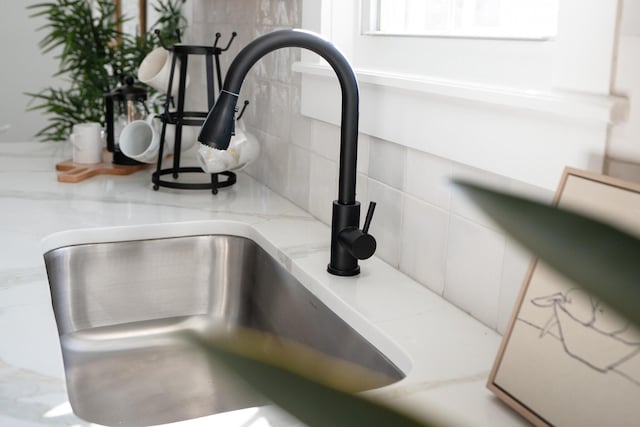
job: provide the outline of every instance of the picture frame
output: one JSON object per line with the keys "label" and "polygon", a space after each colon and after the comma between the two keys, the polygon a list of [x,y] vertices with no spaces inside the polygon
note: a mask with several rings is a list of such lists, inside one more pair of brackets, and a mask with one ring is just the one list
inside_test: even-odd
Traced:
{"label": "picture frame", "polygon": [[[638,425],[640,421],[640,357],[640,331],[599,301],[534,258],[531,262],[486,386],[503,401],[536,426],[569,426]],[[590,172],[568,168],[564,172],[553,202],[556,206],[576,210],[592,217],[609,223],[625,231],[640,236],[640,185]]]}

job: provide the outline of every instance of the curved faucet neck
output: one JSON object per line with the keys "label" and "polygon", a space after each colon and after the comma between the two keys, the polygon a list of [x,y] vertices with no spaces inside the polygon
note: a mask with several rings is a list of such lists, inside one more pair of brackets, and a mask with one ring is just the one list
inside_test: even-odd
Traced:
{"label": "curved faucet neck", "polygon": [[349,205],[356,203],[355,194],[357,167],[357,150],[359,107],[359,94],[357,81],[354,73],[348,61],[340,51],[330,42],[312,33],[301,30],[280,30],[269,33],[254,40],[241,50],[229,67],[222,89],[232,94],[239,94],[243,82],[247,74],[254,64],[265,55],[277,49],[288,47],[296,47],[311,50],[325,59],[337,75],[342,93],[342,99],[339,182],[338,203]]}

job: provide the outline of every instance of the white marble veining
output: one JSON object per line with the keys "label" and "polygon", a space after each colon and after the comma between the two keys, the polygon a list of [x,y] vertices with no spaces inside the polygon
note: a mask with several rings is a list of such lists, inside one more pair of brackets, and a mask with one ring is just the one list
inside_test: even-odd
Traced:
{"label": "white marble veining", "polygon": [[[216,226],[212,220],[235,221],[242,230],[248,230],[300,280],[322,300],[350,323],[407,373],[407,377],[396,384],[367,393],[420,414],[426,411],[468,421],[473,425],[502,426],[525,425],[524,421],[498,401],[484,386],[500,341],[499,335],[376,257],[362,263],[362,274],[355,278],[338,278],[326,273],[330,228],[245,174],[239,174],[237,184],[212,196],[209,192],[164,189],[152,191],[149,170],[124,177],[101,176],[76,184],[58,183],[54,169],[55,163],[69,156],[65,144],[1,143],[0,150],[0,265],[0,426],[80,426],[91,425],[73,415],[67,400],[62,360],[43,261],[41,239],[54,233],[74,229],[96,229],[106,227],[119,227],[113,238],[131,238],[143,230],[174,234]],[[174,424],[187,426],[208,425],[241,426],[293,426],[301,425],[276,408],[263,406]],[[61,233],[59,239],[68,238],[70,233]]]}

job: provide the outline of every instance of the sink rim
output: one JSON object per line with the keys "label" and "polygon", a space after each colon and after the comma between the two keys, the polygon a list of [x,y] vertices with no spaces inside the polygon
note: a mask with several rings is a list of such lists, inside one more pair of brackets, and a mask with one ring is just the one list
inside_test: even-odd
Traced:
{"label": "sink rim", "polygon": [[[232,220],[205,220],[198,221],[86,228],[73,229],[57,232],[47,236],[40,241],[42,254],[64,247],[91,244],[109,243],[207,235],[225,235],[242,237],[252,240],[278,262],[310,292],[377,349],[405,374],[404,378],[392,384],[379,388],[378,391],[403,383],[410,377],[414,364],[407,351],[367,319],[366,315],[350,305],[331,290],[331,285],[344,286],[357,278],[328,277],[328,282],[324,283],[303,272],[300,268],[292,268],[296,261],[277,247],[251,224]],[[329,276],[324,265],[321,265],[322,273]],[[327,246],[329,242],[329,234],[327,234]],[[328,255],[328,245],[326,251]]]}

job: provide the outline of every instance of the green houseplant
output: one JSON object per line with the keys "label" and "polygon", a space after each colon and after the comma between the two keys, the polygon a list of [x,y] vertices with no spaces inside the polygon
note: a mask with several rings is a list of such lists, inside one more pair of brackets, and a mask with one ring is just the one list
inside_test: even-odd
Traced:
{"label": "green houseplant", "polygon": [[59,68],[54,75],[63,77],[67,87],[49,87],[37,93],[28,93],[34,103],[29,110],[42,110],[48,117],[49,124],[37,133],[36,137],[41,140],[59,141],[66,140],[74,123],[91,121],[104,123],[104,95],[123,83],[125,77],[137,75],[137,66],[151,50],[159,45],[154,30],[159,30],[166,41],[171,44],[176,41],[176,30],[185,30],[186,20],[182,13],[183,0],[158,0],[154,7],[160,17],[151,26],[148,32],[142,35],[125,34],[118,29],[126,17],[116,18],[116,7],[113,0],[57,0],[32,5],[33,17],[45,17],[47,22],[39,29],[47,32],[40,44],[43,53],[59,52],[56,57],[59,61]]}
{"label": "green houseplant", "polygon": [[[640,299],[640,264],[636,259],[640,254],[640,240],[612,226],[574,212],[538,203],[527,199],[488,189],[469,182],[457,181],[457,185],[504,230],[531,252],[557,271],[585,289],[640,327],[640,311],[637,306]],[[437,425],[452,425],[456,421],[434,416],[418,420],[381,404],[348,392],[349,385],[326,380],[326,372],[310,376],[317,363],[312,360],[304,364],[300,363],[307,355],[293,347],[280,346],[278,351],[264,355],[265,339],[249,334],[241,333],[230,339],[203,340],[197,337],[188,338],[205,349],[214,363],[220,363],[283,409],[310,426],[392,426],[405,427]]]}

